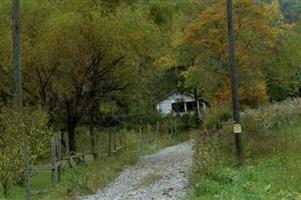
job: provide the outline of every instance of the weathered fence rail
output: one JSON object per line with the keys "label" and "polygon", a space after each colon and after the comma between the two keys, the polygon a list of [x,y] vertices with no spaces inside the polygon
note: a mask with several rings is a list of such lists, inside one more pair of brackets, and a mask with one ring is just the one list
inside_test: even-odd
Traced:
{"label": "weathered fence rail", "polygon": [[[60,132],[54,135],[51,139],[51,154],[50,163],[47,165],[34,166],[30,166],[30,171],[49,171],[51,175],[50,180],[51,188],[40,189],[36,190],[30,189],[32,195],[39,195],[51,191],[56,185],[60,183],[63,173],[66,169],[76,167],[80,163],[87,163],[87,155],[95,159],[100,155],[106,156],[111,156],[119,152],[126,147],[125,136],[121,131],[114,130],[110,129],[101,134],[96,132],[84,135],[89,138],[83,138],[83,135],[80,135],[78,139],[81,142],[78,146],[78,152],[74,153],[69,151],[69,139],[67,134],[63,132]],[[144,149],[145,145],[153,144],[155,142],[160,142],[160,138],[163,134],[163,132],[167,133],[167,136],[170,137],[174,136],[177,132],[177,126],[176,122],[165,126],[165,127],[158,122],[152,126],[149,124],[143,127],[140,127],[135,131],[138,136],[139,140],[139,145],[141,149]],[[88,141],[88,145],[82,145],[83,141]],[[100,139],[100,136],[107,138]]]}

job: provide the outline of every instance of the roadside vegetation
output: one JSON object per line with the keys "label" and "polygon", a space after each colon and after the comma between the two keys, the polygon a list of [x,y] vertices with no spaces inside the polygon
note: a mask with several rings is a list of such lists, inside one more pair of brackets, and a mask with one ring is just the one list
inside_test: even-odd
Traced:
{"label": "roadside vegetation", "polygon": [[[93,161],[91,157],[88,162],[71,169],[66,168],[63,172],[62,182],[54,188],[50,193],[33,195],[33,199],[53,200],[51,199],[61,200],[65,200],[94,193],[114,180],[123,169],[127,166],[135,164],[138,158],[141,156],[153,153],[165,147],[177,144],[181,142],[186,141],[190,138],[190,132],[186,132],[179,134],[173,136],[169,134],[165,134],[155,138],[153,142],[149,143],[145,143],[143,149],[141,149],[139,134],[132,132],[127,132],[125,141],[126,145],[125,149],[117,153],[110,156],[104,155],[99,156],[97,160]],[[51,188],[51,176],[50,171],[44,171],[40,172],[32,173],[32,189],[37,190],[47,188]],[[10,200],[23,199],[24,193],[22,186],[10,186],[8,198]],[[144,180],[146,181],[140,184],[148,184],[146,183],[152,180]],[[2,192],[1,188],[0,192]]]}
{"label": "roadside vegetation", "polygon": [[218,109],[209,113],[204,123],[205,129],[199,132],[194,135],[195,141],[194,165],[191,180],[193,188],[190,199],[194,200],[199,199],[209,200],[218,199],[235,199],[239,200],[258,199],[267,199],[276,200],[280,199],[289,200],[297,200],[301,199],[301,163],[300,159],[301,131],[300,119],[301,111],[301,99],[295,99],[269,105],[261,106],[256,109],[247,109],[243,114],[243,139],[245,160],[243,165],[238,165],[235,155],[234,137],[231,123],[225,120],[232,114],[226,110]]}
{"label": "roadside vegetation", "polygon": [[126,142],[127,148],[124,150],[110,157],[106,156],[101,157],[94,162],[88,165],[80,166],[67,172],[63,179],[62,183],[57,186],[53,192],[40,199],[50,200],[54,199],[63,200],[71,199],[78,196],[82,196],[95,193],[103,187],[114,180],[125,167],[131,165],[135,164],[135,163],[139,157],[145,155],[153,153],[165,147],[180,143],[188,140],[190,136],[188,132],[172,137],[169,135],[165,135],[161,137],[156,139],[153,143],[149,144],[145,144],[143,149],[140,148],[139,137],[137,134],[132,133],[128,133]]}
{"label": "roadside vegetation", "polygon": [[[124,166],[134,163],[139,156],[149,153],[187,138],[187,133],[196,128],[194,163],[192,181],[193,191],[190,198],[221,199],[298,199],[300,195],[300,161],[296,158],[300,153],[299,116],[300,100],[284,100],[290,98],[301,98],[301,0],[233,0],[234,29],[239,80],[239,94],[243,115],[243,129],[245,164],[237,167],[235,161],[232,129],[227,121],[231,120],[231,87],[228,51],[228,37],[226,15],[226,1],[222,0],[35,0],[20,0],[20,9],[11,9],[18,1],[0,0],[0,169],[1,197],[12,199],[23,199],[24,165],[24,141],[28,142],[30,166],[49,164],[50,154],[62,146],[69,157],[78,156],[83,149],[89,144],[93,145],[96,132],[102,130],[125,130],[126,149],[111,157],[100,155],[97,160],[95,152],[90,152],[95,160],[84,164],[76,163],[72,170],[65,170],[62,181],[57,187],[51,186],[50,171],[38,172],[32,170],[30,174],[31,189],[40,188],[52,189],[51,194],[32,198],[61,199],[92,193],[115,178]],[[147,144],[143,149],[137,144],[139,128],[147,129],[149,123],[155,128],[159,120],[169,121],[164,129],[165,133],[152,144]],[[170,116],[163,115],[156,104],[174,91],[192,96],[188,105],[178,101],[171,106]],[[14,54],[18,41],[11,33],[18,30],[12,21],[12,10],[20,12],[20,58]],[[199,108],[198,102],[207,102],[209,109],[204,115]],[[52,171],[61,162],[53,158]],[[158,177],[149,177],[143,184],[149,184]],[[180,134],[175,136],[175,119]],[[103,144],[112,140],[102,137]],[[13,65],[20,62],[21,66]]]}
{"label": "roadside vegetation", "polygon": [[[194,135],[194,162],[191,178],[192,190],[189,199],[232,199],[236,200],[261,199],[292,199],[297,200],[301,199],[301,182],[300,147],[301,143],[300,126],[300,73],[301,53],[300,49],[301,31],[300,20],[290,21],[295,17],[286,15],[288,1],[263,1],[235,0],[234,5],[234,26],[236,37],[235,41],[239,76],[239,94],[241,106],[243,147],[245,160],[243,165],[238,165],[235,150],[231,101],[231,86],[229,74],[227,50],[225,1],[214,1],[202,11],[187,30],[184,44],[188,45],[188,51],[192,50],[188,56],[196,58],[194,65],[184,72],[186,84],[195,87],[211,100],[211,104],[202,121],[202,126]],[[296,16],[300,15],[300,1],[289,4],[291,12],[296,11]],[[258,3],[260,2],[268,2],[272,4]]]}

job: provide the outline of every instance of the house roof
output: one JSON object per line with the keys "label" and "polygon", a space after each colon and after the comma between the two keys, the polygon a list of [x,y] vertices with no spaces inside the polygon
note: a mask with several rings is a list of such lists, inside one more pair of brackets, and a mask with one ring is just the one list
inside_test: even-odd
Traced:
{"label": "house roof", "polygon": [[[194,94],[190,92],[179,92],[178,90],[174,90],[168,93],[168,94],[161,98],[154,102],[156,103],[153,104],[158,104],[163,101],[167,99],[169,99],[167,98],[177,93],[179,93],[179,94],[188,96],[194,98]],[[208,103],[208,102],[201,98],[199,98],[199,100],[205,102],[207,105]]]}

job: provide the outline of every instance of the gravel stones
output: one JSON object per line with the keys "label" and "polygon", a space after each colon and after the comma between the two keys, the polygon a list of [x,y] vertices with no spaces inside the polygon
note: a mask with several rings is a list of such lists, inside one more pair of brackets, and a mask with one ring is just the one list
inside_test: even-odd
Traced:
{"label": "gravel stones", "polygon": [[93,195],[77,199],[80,200],[184,200],[186,196],[186,190],[188,183],[188,175],[192,160],[192,145],[190,141],[170,147],[166,148],[154,154],[142,157],[140,159],[136,165],[126,168],[114,182]]}

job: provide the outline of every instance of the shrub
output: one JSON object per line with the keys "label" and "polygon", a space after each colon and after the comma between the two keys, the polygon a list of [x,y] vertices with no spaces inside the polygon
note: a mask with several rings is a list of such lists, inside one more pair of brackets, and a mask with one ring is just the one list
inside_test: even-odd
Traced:
{"label": "shrub", "polygon": [[217,167],[218,169],[221,165],[222,167],[223,159],[221,150],[223,145],[223,140],[218,130],[214,129],[210,129],[212,130],[207,130],[203,131],[200,135],[196,135],[194,139],[195,144],[194,147],[195,147],[194,152],[194,165],[193,169],[195,173],[200,173],[208,175],[212,174]]}
{"label": "shrub", "polygon": [[205,129],[218,128],[218,129],[222,127],[222,123],[231,119],[232,115],[231,109],[229,106],[221,105],[212,105],[212,107],[205,111],[203,121],[203,126]]}
{"label": "shrub", "polygon": [[[260,154],[271,154],[276,151],[286,150],[287,145],[283,146],[283,142],[279,141],[286,136],[280,136],[275,134],[275,130],[276,130],[286,125],[291,125],[297,122],[301,115],[301,99],[290,99],[283,102],[260,106],[256,109],[248,109],[241,113],[243,129],[244,149],[246,158],[253,158]],[[203,142],[196,143],[196,148],[200,148],[199,151],[206,151],[204,146],[211,148],[212,144],[211,143],[218,139],[222,143],[226,145],[220,147],[222,147],[224,154],[229,153],[234,154],[233,131],[232,123],[224,123],[230,119],[231,119],[231,113],[229,107],[216,106],[207,111],[204,120],[203,129],[200,133],[196,134],[197,139]],[[287,144],[289,138],[285,138],[285,143]],[[209,129],[211,133],[207,134]],[[216,137],[216,132],[219,137]],[[214,158],[214,155],[209,157]]]}
{"label": "shrub", "polygon": [[24,137],[26,134],[28,140],[31,164],[36,163],[39,158],[43,156],[47,153],[49,144],[48,145],[49,139],[52,133],[48,126],[48,119],[47,114],[40,109],[34,108],[27,108],[20,112],[16,112],[10,109],[3,110],[0,116],[0,128],[1,132],[0,137],[0,180],[3,186],[4,196],[8,195],[9,184],[17,183],[23,180],[23,153]]}
{"label": "shrub", "polygon": [[[300,171],[300,163],[296,158],[300,153],[300,134],[301,99],[291,99],[283,102],[267,105],[263,105],[255,109],[247,109],[242,113],[243,137],[243,145],[245,161],[245,165],[241,167],[234,166],[230,163],[235,163],[235,155],[233,127],[232,123],[222,123],[222,119],[227,119],[222,117],[224,112],[215,110],[211,113],[207,113],[204,129],[195,134],[194,159],[192,183],[194,186],[194,196],[197,200],[201,196],[205,199],[272,199],[298,199],[296,191],[300,191],[300,177],[298,172]],[[287,197],[291,194],[291,198]]]}
{"label": "shrub", "polygon": [[16,180],[19,180],[22,175],[23,170],[22,143],[22,138],[18,135],[16,131],[13,130],[16,128],[12,127],[14,128],[9,130],[7,128],[6,131],[1,131],[0,140],[0,180],[2,184],[4,197],[7,197],[8,195],[9,184],[11,181],[16,182]]}

